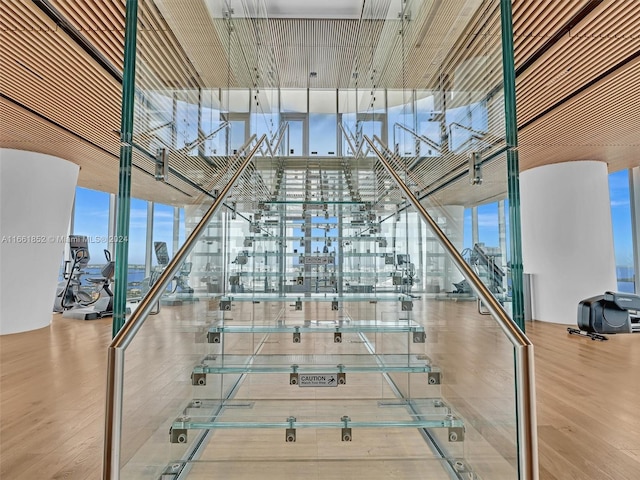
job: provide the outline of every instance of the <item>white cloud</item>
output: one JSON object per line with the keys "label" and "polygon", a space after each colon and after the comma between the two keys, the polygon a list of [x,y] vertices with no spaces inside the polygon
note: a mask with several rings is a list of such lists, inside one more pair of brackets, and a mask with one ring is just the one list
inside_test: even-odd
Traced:
{"label": "white cloud", "polygon": [[478,227],[489,227],[498,228],[498,217],[497,213],[495,214],[478,214]]}
{"label": "white cloud", "polygon": [[616,207],[629,206],[630,204],[629,200],[612,200],[611,203],[611,207]]}

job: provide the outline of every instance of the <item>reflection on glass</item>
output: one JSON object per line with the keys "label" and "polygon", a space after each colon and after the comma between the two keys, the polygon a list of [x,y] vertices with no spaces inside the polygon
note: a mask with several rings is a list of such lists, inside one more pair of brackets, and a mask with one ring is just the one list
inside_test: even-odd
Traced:
{"label": "reflection on glass", "polygon": [[336,114],[331,114],[311,113],[309,116],[309,145],[310,155],[327,156],[336,156],[337,131]]}
{"label": "reflection on glass", "polygon": [[139,298],[142,293],[143,287],[142,282],[146,276],[145,267],[147,224],[147,202],[136,198],[131,198],[131,211],[129,231],[129,242],[127,288],[128,297],[135,297]]}

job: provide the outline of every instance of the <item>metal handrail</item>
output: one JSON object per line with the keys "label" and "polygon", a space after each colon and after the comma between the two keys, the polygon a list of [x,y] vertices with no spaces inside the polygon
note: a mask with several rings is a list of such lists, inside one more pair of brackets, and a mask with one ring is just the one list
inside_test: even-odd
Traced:
{"label": "metal handrail", "polygon": [[449,126],[450,135],[452,131],[452,127],[456,126],[455,127],[468,131],[473,137],[474,138],[478,140],[483,140],[484,138],[487,134],[487,132],[483,132],[464,125],[457,122],[452,122]]}
{"label": "metal handrail", "polygon": [[[122,420],[124,357],[124,353],[148,316],[154,305],[159,301],[161,296],[191,251],[193,246],[203,234],[212,217],[223,203],[224,199],[228,194],[251,161],[267,136],[263,134],[226,184],[183,245],[160,275],[157,281],[150,289],[126,323],[114,338],[108,348],[107,390],[106,399],[104,452],[103,457],[103,480],[119,479],[119,472]],[[239,159],[242,153],[247,150],[257,136],[253,135],[239,151],[233,159]]]}
{"label": "metal handrail", "polygon": [[[276,156],[275,152],[277,152],[281,142],[284,137],[285,131],[289,129],[289,124],[288,122],[284,122],[280,127],[276,135],[278,135],[278,139],[275,145],[273,146],[270,145],[270,142],[267,142],[270,148],[269,148],[272,158]],[[275,135],[271,142],[274,142],[272,141],[276,138]]]}
{"label": "metal handrail", "polygon": [[[403,181],[371,139],[365,135],[364,138],[395,182],[431,229],[433,234],[439,239],[441,245],[450,255],[454,263],[465,276],[477,295],[487,308],[514,347],[515,353],[516,407],[518,438],[518,457],[521,480],[538,480],[538,474],[535,388],[534,360],[533,345],[520,328],[510,317],[501,305],[472,269],[411,190]],[[378,137],[374,135],[374,140],[389,151]],[[396,155],[390,152],[391,157]]]}
{"label": "metal handrail", "polygon": [[353,134],[349,131],[348,131],[347,127],[342,124],[342,122],[339,122],[338,125],[342,132],[349,145],[353,153],[354,157],[358,157],[362,147],[362,144],[359,145],[357,149],[356,149],[351,141],[350,137],[358,144],[357,140]]}
{"label": "metal handrail", "polygon": [[214,136],[219,132],[225,128],[229,127],[229,122],[222,122],[216,129],[207,135],[201,138],[198,138],[192,142],[189,143],[177,150],[179,152],[188,151],[198,146]]}
{"label": "metal handrail", "polygon": [[466,147],[467,144],[471,144],[474,140],[484,145],[481,151],[487,151],[495,147],[500,143],[505,141],[504,137],[500,137],[489,132],[483,132],[461,124],[457,122],[452,122],[449,126],[449,135],[453,136],[453,127],[459,128],[470,133],[470,137],[459,145],[456,149],[458,151]]}
{"label": "metal handrail", "polygon": [[404,130],[410,134],[415,138],[428,144],[434,149],[440,153],[441,151],[441,146],[434,141],[427,137],[423,135],[418,134],[403,124],[396,122],[394,125],[394,149],[396,144],[395,137],[396,128],[398,127]]}

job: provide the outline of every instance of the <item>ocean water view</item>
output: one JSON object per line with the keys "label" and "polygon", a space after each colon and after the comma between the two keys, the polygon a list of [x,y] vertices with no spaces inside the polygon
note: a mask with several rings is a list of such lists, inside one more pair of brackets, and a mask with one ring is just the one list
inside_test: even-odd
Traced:
{"label": "ocean water view", "polygon": [[[127,284],[134,286],[140,283],[145,277],[145,269],[144,265],[130,265],[128,269],[127,278]],[[92,285],[88,280],[88,278],[101,278],[101,271],[104,265],[89,265],[83,269],[83,273],[81,277],[83,287],[91,287]],[[64,282],[63,274],[64,272],[64,267],[61,267],[59,273],[59,282]]]}
{"label": "ocean water view", "polygon": [[635,293],[635,284],[634,282],[636,277],[633,266],[616,266],[616,274],[618,281],[618,291],[626,293]]}

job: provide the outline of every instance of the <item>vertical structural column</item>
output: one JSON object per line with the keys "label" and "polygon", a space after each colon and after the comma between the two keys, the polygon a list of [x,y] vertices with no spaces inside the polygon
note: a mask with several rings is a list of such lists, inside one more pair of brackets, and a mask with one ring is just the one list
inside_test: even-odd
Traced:
{"label": "vertical structural column", "polygon": [[[518,152],[514,55],[512,13],[512,0],[501,0],[501,21],[505,118],[505,132],[507,163],[510,232],[511,236],[510,249],[512,289],[512,319],[524,331],[524,294],[520,215],[519,161]],[[524,350],[517,350],[514,358],[517,375],[516,380],[516,391],[517,411],[519,415],[531,415],[525,419],[520,418],[517,425],[518,435],[518,463],[519,479],[537,480],[539,476],[537,457],[537,445],[535,427],[535,397],[533,363],[532,349],[528,349],[528,357],[518,355]]]}
{"label": "vertical structural column", "polygon": [[137,0],[126,0],[124,68],[122,103],[121,136],[120,161],[119,168],[119,187],[118,192],[116,237],[118,241],[116,245],[116,261],[112,333],[114,337],[125,323],[128,268],[128,242],[130,218],[130,208],[132,157],[133,125],[135,93],[135,75],[137,24],[137,18],[138,4]]}
{"label": "vertical structural column", "polygon": [[510,232],[511,236],[510,251],[512,290],[512,318],[524,332],[524,311],[523,272],[520,221],[519,159],[518,154],[515,78],[513,37],[512,20],[512,7],[511,0],[501,0],[501,21],[504,93],[506,146],[507,164]]}
{"label": "vertical structural column", "polygon": [[179,237],[180,227],[180,211],[179,207],[173,207],[173,245],[172,254],[176,253],[180,247]]}
{"label": "vertical structural column", "polygon": [[153,246],[153,237],[154,215],[154,203],[148,200],[147,205],[146,232],[145,247],[145,277],[150,277],[152,269],[154,247]]}
{"label": "vertical structural column", "polygon": [[629,183],[631,214],[633,259],[634,263],[634,277],[635,293],[640,295],[640,166],[629,170]]}
{"label": "vertical structural column", "polygon": [[576,325],[579,301],[616,289],[615,261],[607,166],[605,162],[584,160],[564,162],[537,167],[524,171],[521,176],[523,221],[522,229],[525,263],[528,271],[532,276],[532,315],[537,320]]}
{"label": "vertical structural column", "polygon": [[63,293],[57,287],[62,255],[67,249],[68,228],[79,171],[79,166],[60,158],[35,152],[0,148],[0,335],[10,334],[43,328],[50,324],[56,294]]}
{"label": "vertical structural column", "polygon": [[472,246],[479,242],[479,235],[478,212],[478,208],[479,207],[475,206],[471,208],[471,226]]}

